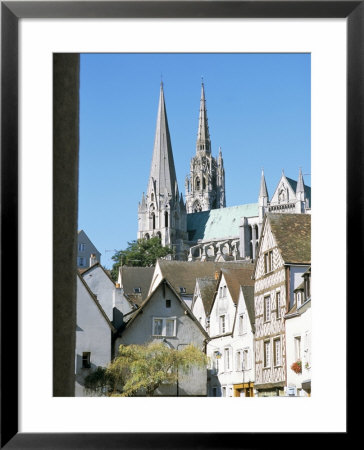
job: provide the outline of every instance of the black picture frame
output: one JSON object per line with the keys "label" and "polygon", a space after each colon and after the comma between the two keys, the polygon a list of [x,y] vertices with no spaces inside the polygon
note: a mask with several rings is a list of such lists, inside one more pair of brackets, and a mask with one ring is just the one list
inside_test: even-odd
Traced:
{"label": "black picture frame", "polygon": [[[105,1],[1,1],[1,264],[1,448],[17,449],[30,448],[42,449],[175,448],[256,448],[261,446],[267,434],[245,433],[243,440],[240,433],[27,433],[18,433],[18,355],[18,325],[14,319],[18,316],[17,290],[18,282],[18,64],[18,23],[21,18],[236,18],[347,18],[347,26],[347,250],[347,301],[362,272],[363,264],[353,257],[355,248],[362,252],[363,208],[363,184],[361,177],[363,172],[364,116],[364,1],[236,1]],[[77,214],[77,154],[70,163],[71,183],[69,192],[58,198],[59,207],[54,211],[54,234],[60,230],[62,210],[73,211],[74,222],[62,233],[69,238],[61,242],[55,238],[53,251],[61,265],[69,263],[69,271],[75,273],[74,240],[71,236],[72,230],[76,230]],[[70,302],[68,312],[62,310],[60,295],[54,297],[54,307],[59,308],[59,317],[66,318],[70,330],[75,324],[75,291],[57,277],[53,280],[55,285],[54,289],[67,294]],[[54,102],[62,102],[63,110],[77,118],[76,103],[69,98],[62,98],[62,85],[55,87]],[[74,56],[70,66],[59,60],[60,79],[71,76],[77,88],[77,60]],[[75,344],[71,333],[65,345],[65,334],[56,333],[58,324],[54,323],[54,350],[65,346],[71,348]],[[67,397],[70,387],[61,377],[54,385],[54,395]],[[73,363],[73,353],[68,365],[61,359],[64,355],[60,354],[54,366],[69,370]],[[54,178],[54,194],[64,185],[64,178]],[[348,432],[335,435],[336,443],[341,443],[348,436]],[[76,127],[67,131],[77,144],[78,135]],[[62,159],[54,159],[54,174],[63,163]],[[56,136],[64,132],[64,122],[58,124],[59,129],[54,131]],[[327,435],[322,437],[327,444]]]}

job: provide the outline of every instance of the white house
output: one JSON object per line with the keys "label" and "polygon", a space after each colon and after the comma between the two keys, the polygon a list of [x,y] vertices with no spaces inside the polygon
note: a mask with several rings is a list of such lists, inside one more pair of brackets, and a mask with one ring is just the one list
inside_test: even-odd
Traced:
{"label": "white house", "polygon": [[86,376],[98,367],[106,367],[112,358],[112,337],[116,330],[99,302],[81,276],[77,273],[77,317],[76,338],[75,361],[75,396],[85,396],[89,395],[84,388],[84,380]]}
{"label": "white house", "polygon": [[191,307],[193,313],[205,330],[209,333],[209,317],[219,275],[219,272],[216,272],[216,277],[207,277],[197,278],[195,288],[193,299]]}
{"label": "white house", "polygon": [[122,289],[117,285],[113,281],[100,263],[96,263],[84,271],[82,271],[82,277],[96,298],[106,314],[108,318],[117,329],[122,324],[123,320],[123,316],[128,314],[133,310],[133,306],[123,294]]}
{"label": "white house", "polygon": [[207,346],[207,354],[210,360],[210,374],[208,386],[209,396],[223,396],[227,397],[240,396],[253,396],[254,376],[254,290],[252,276],[253,264],[239,268],[225,268],[221,269],[220,275],[210,314],[210,340]]}
{"label": "white house", "polygon": [[303,274],[304,281],[295,289],[294,296],[294,304],[290,310],[285,316],[286,326],[287,366],[287,396],[311,396],[311,332],[312,328],[310,283],[311,273],[311,269],[309,269]]}
{"label": "white house", "polygon": [[78,231],[77,246],[77,268],[81,269],[89,267],[97,262],[101,262],[101,254],[83,230]]}
{"label": "white house", "polygon": [[[127,345],[133,344],[140,345],[155,341],[160,341],[177,350],[188,344],[192,344],[201,350],[205,352],[208,335],[179,295],[167,280],[162,279],[160,283],[134,313],[132,318],[127,322],[125,329],[120,332],[115,344],[115,356],[117,354],[120,344]],[[181,374],[178,379],[178,384],[170,385],[161,385],[157,390],[155,395],[160,396],[206,396],[207,374],[207,369],[194,368],[188,375]]]}

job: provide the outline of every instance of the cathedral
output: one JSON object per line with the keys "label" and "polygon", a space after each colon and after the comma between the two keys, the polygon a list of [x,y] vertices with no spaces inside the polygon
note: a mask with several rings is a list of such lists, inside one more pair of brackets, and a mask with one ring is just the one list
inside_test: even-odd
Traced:
{"label": "cathedral", "polygon": [[190,172],[185,181],[185,201],[178,187],[168,124],[163,86],[161,82],[153,153],[147,190],[143,195],[138,207],[138,239],[147,239],[158,235],[163,246],[169,245],[173,250],[172,258],[177,260],[224,261],[232,261],[248,259],[255,260],[256,252],[264,216],[267,212],[311,214],[311,189],[304,184],[303,176],[300,168],[297,181],[285,176],[283,171],[273,196],[269,199],[264,173],[262,170],[258,199],[258,203],[244,204],[238,206],[226,207],[225,174],[221,147],[217,157],[212,156],[206,105],[204,84],[201,85],[201,92],[196,151],[190,162]]}

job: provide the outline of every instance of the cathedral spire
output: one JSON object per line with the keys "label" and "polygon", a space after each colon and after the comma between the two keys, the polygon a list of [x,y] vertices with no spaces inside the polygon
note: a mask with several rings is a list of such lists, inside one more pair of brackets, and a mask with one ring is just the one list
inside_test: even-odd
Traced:
{"label": "cathedral spire", "polygon": [[211,151],[211,144],[209,132],[207,114],[205,97],[204,84],[202,80],[201,89],[201,95],[200,104],[199,119],[197,139],[196,146],[196,152],[203,151],[210,153]]}
{"label": "cathedral spire", "polygon": [[155,182],[155,194],[158,196],[166,192],[170,195],[175,196],[176,176],[174,162],[171,143],[167,117],[165,103],[163,86],[163,82],[161,82],[160,89],[160,94],[157,118],[153,154],[150,172],[149,182],[147,194],[150,196],[153,191],[154,186],[153,185]]}

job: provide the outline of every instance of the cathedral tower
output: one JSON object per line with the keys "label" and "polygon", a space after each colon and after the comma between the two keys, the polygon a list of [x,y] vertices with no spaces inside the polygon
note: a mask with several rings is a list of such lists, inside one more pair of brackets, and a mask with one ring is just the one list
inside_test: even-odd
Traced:
{"label": "cathedral tower", "polygon": [[196,155],[191,159],[190,168],[190,175],[186,177],[185,185],[186,205],[187,213],[192,213],[202,211],[207,211],[213,209],[222,208],[226,206],[225,193],[225,173],[223,163],[222,153],[220,147],[218,158],[214,158],[211,154],[211,144],[208,123],[205,96],[204,85],[202,82],[198,129],[196,147]]}
{"label": "cathedral tower", "polygon": [[182,197],[179,193],[176,176],[171,143],[164,98],[163,83],[161,82],[159,103],[157,119],[153,153],[148,186],[146,195],[143,194],[141,202],[138,208],[138,239],[144,238],[148,239],[155,236],[159,236],[163,246],[171,246],[175,251],[175,259],[185,259],[184,246],[184,241],[187,240],[187,231],[186,208]]}

